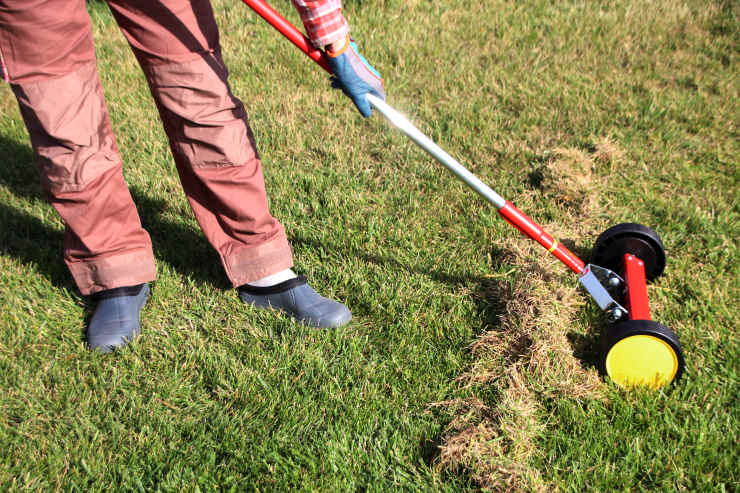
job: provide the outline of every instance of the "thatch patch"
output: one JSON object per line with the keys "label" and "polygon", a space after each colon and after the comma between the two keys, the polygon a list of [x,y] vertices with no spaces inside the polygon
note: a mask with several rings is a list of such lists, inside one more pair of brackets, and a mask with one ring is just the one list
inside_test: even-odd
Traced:
{"label": "thatch patch", "polygon": [[[510,292],[500,294],[507,301],[500,325],[482,334],[470,347],[475,359],[469,370],[457,378],[460,384],[474,389],[486,386],[497,391],[495,402],[485,402],[477,398],[436,403],[431,406],[444,408],[453,415],[438,457],[441,467],[453,469],[464,467],[485,491],[544,491],[548,489],[546,478],[532,466],[538,452],[537,437],[543,429],[543,403],[546,399],[565,398],[578,400],[603,398],[603,382],[594,368],[588,368],[574,354],[574,349],[568,337],[579,312],[589,300],[579,290],[571,275],[549,256],[543,256],[541,246],[529,241],[515,241],[511,247],[515,263],[521,266],[519,277]],[[608,165],[621,158],[621,152],[609,140],[603,139],[596,143],[591,153],[578,150],[556,149],[541,171],[541,189],[562,208],[578,208],[582,213],[574,225],[549,225],[544,228],[556,237],[577,237],[589,228],[587,210],[591,205],[590,197],[598,194],[602,184],[594,172],[595,165]]]}

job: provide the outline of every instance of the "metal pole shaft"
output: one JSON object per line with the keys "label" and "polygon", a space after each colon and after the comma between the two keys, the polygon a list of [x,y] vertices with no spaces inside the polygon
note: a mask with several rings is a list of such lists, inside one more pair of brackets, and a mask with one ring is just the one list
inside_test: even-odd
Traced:
{"label": "metal pole shaft", "polygon": [[460,179],[497,208],[500,215],[527,236],[541,244],[549,252],[560,260],[573,271],[579,274],[583,271],[585,266],[584,262],[546,232],[534,221],[490,188],[419,130],[401,114],[378,97],[368,93],[367,99],[370,104],[396,127],[429,154],[450,170]]}
{"label": "metal pole shaft", "polygon": [[425,135],[406,118],[381,99],[369,93],[366,98],[370,104],[395,126],[405,134],[421,148],[455,174],[461,180],[500,210],[505,205],[507,201],[489,187]]}

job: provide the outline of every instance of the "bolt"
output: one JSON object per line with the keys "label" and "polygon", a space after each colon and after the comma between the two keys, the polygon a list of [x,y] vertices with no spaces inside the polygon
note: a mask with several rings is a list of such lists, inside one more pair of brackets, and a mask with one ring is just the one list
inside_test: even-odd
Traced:
{"label": "bolt", "polygon": [[620,281],[618,277],[610,277],[608,281],[609,285],[612,287],[616,287],[620,285]]}
{"label": "bolt", "polygon": [[617,307],[612,311],[611,316],[614,320],[618,320],[622,318],[624,314],[623,310]]}

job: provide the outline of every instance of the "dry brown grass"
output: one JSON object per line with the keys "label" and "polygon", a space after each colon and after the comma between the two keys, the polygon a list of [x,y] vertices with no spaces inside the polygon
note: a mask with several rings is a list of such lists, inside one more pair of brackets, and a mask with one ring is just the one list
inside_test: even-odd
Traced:
{"label": "dry brown grass", "polygon": [[[448,426],[446,438],[440,449],[439,461],[442,468],[465,468],[485,491],[545,491],[551,488],[542,474],[531,465],[537,453],[537,437],[544,425],[542,419],[544,399],[555,398],[581,399],[603,399],[602,381],[595,369],[586,367],[576,356],[567,335],[571,331],[578,312],[588,301],[578,290],[572,279],[552,257],[542,255],[542,249],[533,242],[515,241],[510,248],[514,263],[522,266],[518,280],[508,292],[496,293],[507,301],[500,326],[484,332],[470,347],[475,360],[468,371],[457,378],[460,384],[473,389],[491,385],[498,394],[495,402],[487,403],[477,398],[434,403],[434,407],[446,408],[454,417]],[[602,183],[594,172],[596,164],[608,166],[622,158],[622,152],[608,139],[601,139],[594,143],[592,153],[576,149],[555,149],[541,171],[541,192],[561,207],[577,212],[578,221],[567,225],[546,225],[545,229],[558,237],[577,238],[590,228],[588,217]]]}

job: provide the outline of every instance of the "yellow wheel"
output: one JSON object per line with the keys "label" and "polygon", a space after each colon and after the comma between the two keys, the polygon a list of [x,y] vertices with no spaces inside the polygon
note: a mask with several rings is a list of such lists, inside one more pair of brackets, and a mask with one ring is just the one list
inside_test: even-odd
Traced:
{"label": "yellow wheel", "polygon": [[683,372],[685,364],[680,344],[674,333],[666,327],[651,320],[626,320],[611,327],[607,338],[603,355],[603,367],[607,375],[622,388],[643,387],[657,389],[678,380]]}

